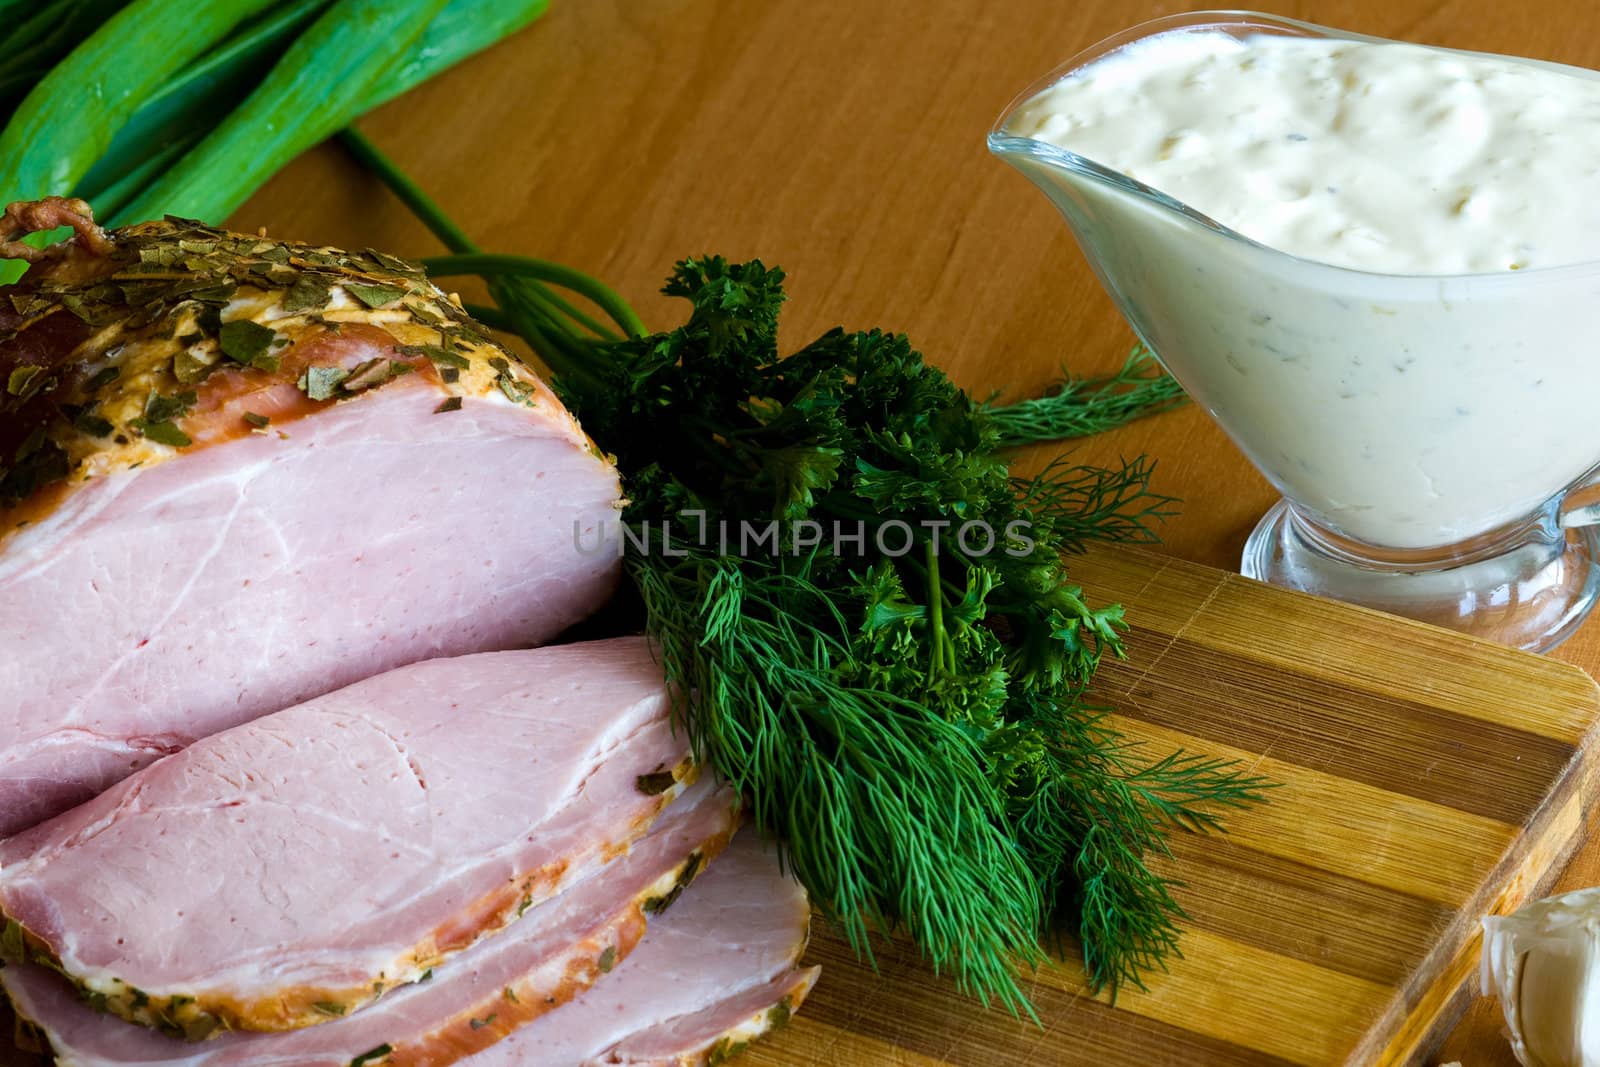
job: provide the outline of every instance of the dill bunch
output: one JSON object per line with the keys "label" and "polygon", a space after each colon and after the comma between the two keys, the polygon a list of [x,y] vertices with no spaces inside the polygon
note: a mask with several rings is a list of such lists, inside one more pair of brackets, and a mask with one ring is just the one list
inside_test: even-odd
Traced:
{"label": "dill bunch", "polygon": [[1103,428],[1176,400],[1168,379],[1150,379],[1139,352],[1120,376],[1068,386],[1019,408],[976,404],[897,334],[833,330],[784,358],[776,346],[783,273],[715,257],[681,262],[664,290],[689,302],[688,322],[670,332],[591,346],[580,378],[556,374],[556,386],[586,428],[627,473],[628,565],[698,755],[735,784],[822,911],[865,956],[873,933],[903,930],[968,992],[1026,1011],[1016,969],[1042,961],[1041,933],[1063,925],[1077,932],[1095,986],[1134,982],[1175,948],[1180,911],[1167,880],[1147,865],[1171,829],[1214,826],[1210,806],[1254,799],[1262,783],[1222,763],[1180,753],[1147,762],[1084,697],[1102,655],[1121,655],[1122,608],[1092,605],[1068,576],[1062,553],[1092,540],[1148,541],[1172,502],[1148,489],[1152,465],[1142,459],[1108,470],[1055,461],[1034,479],[1013,479],[999,449],[1074,425]]}
{"label": "dill bunch", "polygon": [[[1062,382],[1045,396],[1009,405],[975,402],[896,334],[832,330],[784,358],[776,345],[783,272],[715,257],[680,261],[663,291],[689,303],[687,322],[670,332],[647,334],[628,305],[599,281],[547,261],[484,253],[366,138],[347,130],[340,137],[456,254],[423,261],[431,274],[484,276],[496,304],[468,308],[486,324],[520,334],[553,372],[552,384],[598,444],[617,458],[629,501],[620,548],[698,758],[732,782],[821,910],[869,960],[873,935],[903,932],[965,991],[1018,1012],[1031,1011],[1016,976],[1045,960],[1044,939],[1075,932],[1094,988],[1134,984],[1176,950],[1182,913],[1169,880],[1149,867],[1173,830],[1202,832],[1217,826],[1216,808],[1259,800],[1267,783],[1224,762],[1175,751],[1152,759],[1117,734],[1086,692],[1103,655],[1122,656],[1123,609],[1093,604],[1070,579],[1063,555],[1092,541],[1150,542],[1174,501],[1149,489],[1153,464],[1142,458],[1104,469],[1059,458],[1033,478],[1013,478],[1002,449],[1105,430],[1182,401],[1180,389],[1138,348],[1115,376]],[[586,314],[563,293],[585,300],[610,322]]]}

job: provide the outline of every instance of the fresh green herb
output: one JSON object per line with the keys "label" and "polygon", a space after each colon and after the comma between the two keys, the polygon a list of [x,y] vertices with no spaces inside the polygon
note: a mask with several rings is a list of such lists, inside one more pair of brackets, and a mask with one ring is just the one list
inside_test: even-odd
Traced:
{"label": "fresh green herb", "polygon": [[503,991],[504,998],[509,1002],[513,1004],[519,1004],[520,1001],[517,995],[511,987],[507,986]]}
{"label": "fresh green herb", "polygon": [[218,344],[223,354],[238,363],[267,371],[276,371],[280,364],[278,357],[268,354],[278,336],[274,330],[247,319],[240,319],[224,323],[218,331]]}
{"label": "fresh green herb", "polygon": [[139,425],[135,427],[140,430],[145,438],[156,442],[174,447],[186,447],[192,444],[192,439],[172,422],[164,420],[153,422],[145,420],[135,420]]}
{"label": "fresh green herb", "polygon": [[697,851],[690,856],[681,869],[672,889],[666,895],[646,901],[642,908],[648,915],[658,915],[668,910],[681,896],[687,887],[694,881],[705,862],[704,855]]}
{"label": "fresh green herb", "polygon": [[349,371],[337,366],[309,366],[303,373],[298,381],[298,386],[313,401],[326,401],[334,398],[340,393],[341,385],[349,375]]}
{"label": "fresh green herb", "polygon": [[[0,132],[0,202],[67,194],[109,145],[116,131],[174,74],[226,36],[237,24],[270,5],[270,0],[240,0],[236,3],[195,5],[191,0],[139,0],[110,18],[52,69],[29,93]],[[0,285],[13,281],[21,275],[22,263],[0,263]],[[124,61],[128,55],[141,56],[137,64]],[[35,240],[41,247],[46,239],[40,234]]]}
{"label": "fresh green herb", "polygon": [[597,959],[597,968],[601,974],[609,974],[615,966],[617,955],[617,950],[615,946],[608,946]]}
{"label": "fresh green herb", "polygon": [[284,296],[282,306],[284,312],[293,313],[308,311],[319,311],[327,307],[332,297],[330,279],[310,274],[301,274]]}
{"label": "fresh green herb", "polygon": [[349,1067],[364,1067],[368,1064],[380,1061],[391,1055],[395,1051],[390,1044],[383,1044],[353,1059]]}
{"label": "fresh green herb", "polygon": [[198,400],[195,391],[186,391],[178,394],[165,396],[152,392],[147,399],[142,416],[131,421],[130,426],[142,434],[147,439],[174,447],[186,447],[192,443],[191,438],[178,427],[173,420],[185,416]]}
{"label": "fresh green herb", "polygon": [[315,1011],[321,1014],[333,1017],[341,1017],[345,1015],[348,1010],[346,1006],[335,1002],[318,1002],[312,1005]]}
{"label": "fresh green herb", "polygon": [[1185,402],[1185,395],[1175,379],[1163,372],[1149,349],[1139,344],[1117,374],[1101,378],[1079,379],[1068,374],[1044,397],[985,408],[998,443],[1002,447],[1087,436],[1120,426],[1135,418],[1167,410]]}
{"label": "fresh green herb", "polygon": [[406,364],[392,362],[386,358],[378,357],[364,362],[353,368],[341,384],[346,393],[356,393],[387,382],[395,375],[393,368],[399,366],[409,368]]}
{"label": "fresh green herb", "polygon": [[470,1028],[475,1031],[486,1027],[492,1024],[498,1018],[497,1014],[491,1014],[484,1019],[472,1018],[470,1021]]}
{"label": "fresh green herb", "polygon": [[386,284],[365,284],[346,282],[342,284],[346,292],[369,308],[380,309],[394,304],[407,294],[407,290],[398,286]]}
{"label": "fresh green herb", "polygon": [[173,356],[172,365],[173,374],[183,385],[198,384],[210,371],[213,365],[198,357],[191,348],[183,348]]}
{"label": "fresh green herb", "polygon": [[271,420],[268,416],[252,412],[245,412],[242,419],[256,429],[264,429],[270,425]]}
{"label": "fresh green herb", "polygon": [[514,403],[527,405],[533,392],[529,386],[515,379],[510,372],[502,372],[496,378],[497,385],[503,394]]}
{"label": "fresh green herb", "polygon": [[670,771],[658,771],[638,776],[636,780],[636,786],[641,793],[650,796],[658,795],[673,787],[677,781],[676,776]]}
{"label": "fresh green herb", "polygon": [[251,93],[174,165],[142,190],[123,210],[134,218],[149,218],[167,210],[219,221],[282,165],[361,113],[386,72],[408,56],[446,0],[342,0],[332,5],[294,38],[278,61]]}
{"label": "fresh green herb", "polygon": [[451,396],[442,401],[434,410],[435,414],[452,412],[461,410],[463,403],[462,398],[458,396]]}
{"label": "fresh green herb", "polygon": [[149,421],[166,421],[186,415],[198,401],[197,393],[193,391],[186,391],[172,395],[161,395],[153,392],[148,395],[142,416]]}
{"label": "fresh green herb", "polygon": [[[953,969],[967,989],[1022,1007],[1012,967],[1042,960],[1037,938],[1047,919],[1076,925],[1095,985],[1135,981],[1171,947],[1178,915],[1167,880],[1145,865],[1169,826],[1209,827],[1202,802],[1240,803],[1262,784],[1219,763],[1181,754],[1146,764],[1112,732],[1085,692],[1102,654],[1121,655],[1121,608],[1092,606],[1068,577],[1060,552],[1085,538],[1149,536],[1147,517],[1165,501],[1148,493],[1148,466],[1109,471],[1057,466],[1019,486],[1000,455],[995,412],[974,403],[897,335],[832,331],[784,359],[776,348],[781,272],[714,259],[682,262],[665,291],[691,302],[689,322],[674,332],[599,347],[579,379],[558,370],[556,385],[592,435],[629,471],[627,516],[650,547],[629,561],[671,680],[699,699],[683,711],[697,750],[748,796],[758,824],[785,840],[787,857],[820,906],[863,954],[872,928],[906,928],[939,969]],[[774,549],[735,555],[693,534],[702,512],[707,524],[778,524]]]}
{"label": "fresh green herb", "polygon": [[28,390],[29,385],[42,373],[43,367],[36,365],[26,364],[17,367],[10,373],[7,383],[7,392],[14,396],[23,396]]}
{"label": "fresh green herb", "polygon": [[706,1067],[723,1067],[744,1052],[749,1046],[749,1040],[735,1040],[731,1038],[725,1037],[718,1040],[706,1055]]}
{"label": "fresh green herb", "polygon": [[79,412],[73,419],[73,424],[84,433],[97,437],[108,437],[115,431],[112,423],[91,411],[86,411]]}
{"label": "fresh green herb", "polygon": [[[1122,608],[1096,605],[1070,579],[1062,553],[1091,540],[1149,540],[1172,502],[1150,491],[1151,465],[1141,460],[1104,470],[1058,462],[1034,479],[1013,479],[1001,449],[1012,444],[1107,428],[1173,403],[1176,387],[1147,377],[1140,357],[1113,380],[1068,385],[1023,407],[977,404],[896,334],[833,330],[785,358],[776,346],[782,272],[713,258],[681,262],[664,290],[690,304],[685,325],[646,337],[629,309],[600,283],[539,261],[479,254],[472,242],[368,142],[349,130],[342,137],[456,254],[423,262],[433,274],[474,273],[489,279],[498,313],[554,371],[554,388],[625,474],[628,568],[697,756],[738,787],[761,830],[781,841],[786,861],[859,954],[869,955],[872,933],[900,929],[966,990],[1026,1011],[1015,967],[1042,963],[1047,931],[1076,929],[1095,988],[1133,983],[1174,950],[1179,911],[1167,876],[1150,867],[1173,829],[1204,830],[1216,824],[1211,806],[1252,802],[1267,784],[1227,763],[1180,752],[1148,758],[1112,730],[1087,690],[1102,656],[1122,654]],[[588,299],[616,324],[615,330],[583,313],[557,289]]]}

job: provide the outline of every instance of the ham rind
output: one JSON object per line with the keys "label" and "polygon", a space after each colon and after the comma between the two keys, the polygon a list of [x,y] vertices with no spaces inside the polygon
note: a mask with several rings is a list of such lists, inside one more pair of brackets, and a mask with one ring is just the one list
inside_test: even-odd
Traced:
{"label": "ham rind", "polygon": [[525,651],[482,654],[409,666],[206,739],[126,780],[86,805],[0,844],[0,910],[16,924],[0,942],[64,971],[105,1009],[136,1022],[195,1038],[215,1029],[284,1030],[322,1023],[365,1006],[380,992],[411,981],[613,859],[641,836],[691,773],[687,741],[673,731],[663,674],[644,638],[621,638]]}
{"label": "ham rind", "polygon": [[181,223],[155,223],[110,234],[109,256],[68,245],[68,256],[34,266],[22,283],[0,289],[0,837],[16,832],[80,803],[141,767],[214,733],[412,661],[541,644],[604,603],[618,576],[617,554],[579,549],[598,544],[619,506],[619,478],[542,381],[482,334],[454,302],[407,264],[389,257],[271,242]]}
{"label": "ham rind", "polygon": [[734,829],[736,806],[734,794],[708,779],[688,789],[626,857],[529,912],[503,933],[442,966],[429,981],[395,991],[364,1012],[289,1034],[226,1034],[200,1044],[186,1044],[94,1011],[58,976],[35,964],[0,970],[0,982],[22,1015],[41,1030],[63,1067],[348,1067],[356,1061],[395,1067],[441,1067],[486,1048],[514,1029],[551,1011],[619,965],[639,941],[651,909],[676,896],[706,861],[721,851]]}
{"label": "ham rind", "polygon": [[809,908],[804,890],[781,870],[776,858],[752,832],[742,836],[666,913],[653,922],[635,952],[610,975],[568,1005],[537,1020],[465,1062],[466,1067],[599,1067],[603,1065],[696,1065],[721,1062],[749,1041],[786,1022],[812,988],[820,969],[795,969],[808,938]]}

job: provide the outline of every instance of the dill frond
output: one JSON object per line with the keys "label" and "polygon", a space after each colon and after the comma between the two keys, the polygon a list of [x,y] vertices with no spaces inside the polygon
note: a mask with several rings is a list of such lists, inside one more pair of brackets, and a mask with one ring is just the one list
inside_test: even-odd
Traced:
{"label": "dill frond", "polygon": [[1142,345],[1136,345],[1122,368],[1116,374],[1099,378],[1074,378],[1068,373],[1044,396],[1002,405],[986,405],[983,412],[995,430],[1000,448],[1094,435],[1176,407],[1187,401],[1179,383],[1159,367],[1151,350]]}

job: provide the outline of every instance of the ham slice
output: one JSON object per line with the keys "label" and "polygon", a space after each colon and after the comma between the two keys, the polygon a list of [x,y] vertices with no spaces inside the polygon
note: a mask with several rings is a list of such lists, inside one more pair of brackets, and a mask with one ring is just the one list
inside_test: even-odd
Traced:
{"label": "ham slice", "polygon": [[[746,989],[697,1011],[667,1021],[641,1033],[630,1035],[598,1055],[581,1059],[582,1067],[718,1067],[759,1038],[786,1024],[811,991],[820,974],[820,967],[792,970],[765,984]],[[481,1063],[473,1060],[473,1067],[485,1067],[495,1061],[487,1057]]]}
{"label": "ham slice", "polygon": [[634,953],[609,976],[568,1005],[537,1020],[466,1062],[467,1067],[597,1067],[616,1064],[637,1067],[720,1064],[745,1044],[788,1021],[819,977],[819,968],[796,969],[808,938],[809,908],[804,890],[781,871],[774,854],[764,849],[753,831],[742,836],[678,902],[652,925]]}
{"label": "ham slice", "polygon": [[531,911],[503,933],[444,965],[429,981],[395,991],[364,1012],[289,1034],[226,1034],[201,1044],[187,1044],[92,1011],[60,977],[35,964],[0,970],[0,981],[21,1014],[42,1032],[61,1063],[78,1067],[345,1067],[355,1062],[405,1067],[448,1065],[487,1047],[517,1027],[548,1012],[620,964],[644,932],[647,911],[678,895],[684,883],[724,846],[734,827],[736,800],[731,792],[706,778],[672,806],[628,855]]}
{"label": "ham slice", "polygon": [[100,1007],[133,1021],[196,1038],[216,1029],[283,1030],[321,1023],[359,1009],[387,989],[409,982],[613,859],[641,836],[689,772],[687,741],[674,733],[662,672],[644,638],[623,638],[523,651],[487,653],[408,666],[206,739],[122,782],[90,803],[0,844],[0,909],[13,923],[0,945],[63,970]]}
{"label": "ham slice", "polygon": [[[619,476],[542,382],[492,341],[414,267],[392,257],[274,242],[169,219],[55,246],[16,286],[0,287],[0,755],[0,837],[16,832],[83,801],[143,766],[211,734],[411,661],[543,643],[605,601],[619,574],[616,554],[591,551],[619,506]],[[37,216],[54,218],[83,208],[64,201]]]}
{"label": "ham slice", "polygon": [[[675,1067],[718,1063],[790,1017],[813,987],[819,968],[796,969],[807,938],[809,911],[804,894],[751,833],[738,840],[680,897],[687,876],[724,841],[731,828],[731,796],[722,788],[701,782],[668,811],[630,856],[520,920],[506,932],[441,968],[431,981],[395,992],[361,1014],[291,1034],[228,1034],[198,1045],[184,1045],[93,1011],[59,977],[36,965],[6,968],[0,980],[21,1015],[41,1031],[63,1067],[420,1067],[462,1063],[469,1067]],[[638,941],[646,912],[667,905],[665,910]],[[614,945],[615,957],[596,965]],[[594,983],[559,1009],[556,1005]]]}

